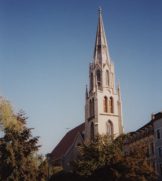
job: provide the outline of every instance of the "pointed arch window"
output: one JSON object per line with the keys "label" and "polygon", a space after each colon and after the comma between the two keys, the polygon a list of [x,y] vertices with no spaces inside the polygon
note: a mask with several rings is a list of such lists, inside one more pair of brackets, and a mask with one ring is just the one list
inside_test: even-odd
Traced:
{"label": "pointed arch window", "polygon": [[92,91],[93,88],[93,73],[91,73],[90,78],[90,85]]}
{"label": "pointed arch window", "polygon": [[106,84],[108,87],[110,83],[109,76],[109,72],[110,71],[106,70]]}
{"label": "pointed arch window", "polygon": [[109,136],[113,136],[114,132],[113,124],[111,120],[108,120],[107,125],[107,133]]}
{"label": "pointed arch window", "polygon": [[92,142],[94,139],[94,123],[92,121],[90,128],[90,136]]}
{"label": "pointed arch window", "polygon": [[103,106],[104,112],[108,112],[108,99],[105,95],[103,102]]}
{"label": "pointed arch window", "polygon": [[92,116],[96,115],[95,114],[95,109],[94,98],[92,100]]}
{"label": "pointed arch window", "polygon": [[95,107],[94,98],[92,98],[89,102],[89,117],[91,117],[95,115]]}
{"label": "pointed arch window", "polygon": [[96,71],[97,80],[97,84],[100,89],[101,86],[101,71],[99,70]]}
{"label": "pointed arch window", "polygon": [[109,108],[110,112],[110,113],[114,113],[114,102],[113,97],[110,97],[109,102],[109,106],[110,110]]}
{"label": "pointed arch window", "polygon": [[92,113],[92,107],[91,109],[92,105],[92,101],[90,99],[89,104],[89,117],[91,117]]}

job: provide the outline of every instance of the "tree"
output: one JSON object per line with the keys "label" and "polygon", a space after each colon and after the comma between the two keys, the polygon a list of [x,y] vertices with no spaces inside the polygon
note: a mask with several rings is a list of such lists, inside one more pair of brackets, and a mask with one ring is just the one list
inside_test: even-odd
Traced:
{"label": "tree", "polygon": [[154,170],[148,162],[146,158],[146,153],[142,146],[138,148],[138,151],[133,151],[135,152],[130,155],[125,155],[123,148],[123,144],[126,137],[126,135],[119,136],[116,140],[112,141],[111,138],[103,137],[99,137],[97,138],[92,142],[86,145],[84,145],[79,148],[80,152],[80,156],[77,160],[72,163],[74,171],[74,173],[80,175],[85,176],[88,180],[99,181],[134,181],[138,180],[145,181],[152,181],[157,180],[157,178]]}
{"label": "tree", "polygon": [[[18,118],[17,115],[15,115],[12,107],[10,103],[2,97],[0,97],[0,128],[2,131],[7,128],[17,130],[17,131],[21,129],[22,129],[22,125],[21,122],[23,122],[16,119]],[[22,114],[21,112],[20,114]]]}
{"label": "tree", "polygon": [[1,98],[0,101],[0,120],[1,128],[3,131],[3,137],[0,138],[0,180],[9,181],[28,181],[45,180],[46,174],[42,173],[42,169],[43,171],[46,167],[45,163],[41,157],[39,157],[37,152],[40,146],[38,144],[38,137],[33,137],[32,134],[32,129],[31,128],[27,128],[26,123],[27,117],[25,117],[24,113],[20,112],[21,113],[16,114],[13,112],[12,107],[9,102]]}
{"label": "tree", "polygon": [[40,155],[38,159],[39,161],[37,175],[37,180],[39,181],[43,181],[47,180],[48,176],[48,173],[49,169],[48,171],[49,168],[47,159],[45,159],[41,156]]}

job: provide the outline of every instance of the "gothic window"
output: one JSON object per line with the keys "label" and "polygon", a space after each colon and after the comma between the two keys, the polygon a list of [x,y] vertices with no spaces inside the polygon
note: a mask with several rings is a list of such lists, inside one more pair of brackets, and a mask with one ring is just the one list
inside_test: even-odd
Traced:
{"label": "gothic window", "polygon": [[90,78],[90,85],[92,91],[93,88],[93,73],[91,73]]}
{"label": "gothic window", "polygon": [[92,100],[92,116],[94,116],[95,112],[95,111],[94,98]]}
{"label": "gothic window", "polygon": [[[97,50],[98,54],[97,52],[97,57],[100,62],[101,60],[101,45],[98,45]],[[99,37],[98,36],[98,38],[99,38]],[[100,40],[99,39],[99,41],[100,41]]]}
{"label": "gothic window", "polygon": [[162,157],[162,147],[160,147],[158,148],[159,156],[160,157]]}
{"label": "gothic window", "polygon": [[89,117],[90,117],[94,116],[95,112],[94,98],[90,100],[89,103]]}
{"label": "gothic window", "polygon": [[97,83],[98,87],[101,87],[101,71],[99,70],[98,69],[96,73],[97,79]]}
{"label": "gothic window", "polygon": [[114,104],[113,97],[110,97],[109,102],[110,113],[114,113]]}
{"label": "gothic window", "polygon": [[160,173],[162,176],[162,163],[159,164]]}
{"label": "gothic window", "polygon": [[103,104],[104,112],[108,112],[108,100],[106,96],[104,98]]}
{"label": "gothic window", "polygon": [[90,136],[92,142],[94,139],[94,123],[92,121],[90,129]]}
{"label": "gothic window", "polygon": [[113,123],[109,120],[107,123],[107,133],[109,136],[113,136]]}
{"label": "gothic window", "polygon": [[156,133],[157,133],[157,139],[160,139],[161,137],[160,133],[160,129],[158,129]]}
{"label": "gothic window", "polygon": [[106,70],[106,85],[110,86],[109,85],[109,72],[110,71]]}
{"label": "gothic window", "polygon": [[89,114],[90,118],[92,114],[92,107],[91,109],[92,105],[92,101],[90,99],[89,104]]}
{"label": "gothic window", "polygon": [[[98,49],[100,52],[101,49],[101,45],[98,45]],[[101,41],[100,39],[99,41]]]}

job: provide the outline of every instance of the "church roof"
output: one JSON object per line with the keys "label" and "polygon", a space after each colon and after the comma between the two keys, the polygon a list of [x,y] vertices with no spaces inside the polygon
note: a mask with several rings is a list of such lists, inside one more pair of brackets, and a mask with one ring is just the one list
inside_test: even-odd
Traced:
{"label": "church roof", "polygon": [[66,153],[72,144],[73,144],[78,133],[82,134],[82,133],[85,129],[85,123],[83,123],[78,126],[74,128],[68,132],[66,134],[62,139],[57,145],[51,153],[50,156],[52,159],[53,160],[57,160],[63,157]]}

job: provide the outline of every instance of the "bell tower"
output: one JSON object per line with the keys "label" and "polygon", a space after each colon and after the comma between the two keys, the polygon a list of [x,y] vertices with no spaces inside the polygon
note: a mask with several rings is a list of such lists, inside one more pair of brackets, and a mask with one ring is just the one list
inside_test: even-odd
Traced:
{"label": "bell tower", "polygon": [[104,28],[102,16],[102,11],[100,7],[99,14],[97,30],[94,51],[93,62],[89,66],[89,87],[86,88],[86,92],[85,115],[85,140],[88,141],[93,140],[95,136],[100,135],[107,135],[111,136],[116,137],[123,133],[122,112],[122,104],[120,91],[120,87],[115,88],[115,78],[114,65],[110,58],[108,46]]}

